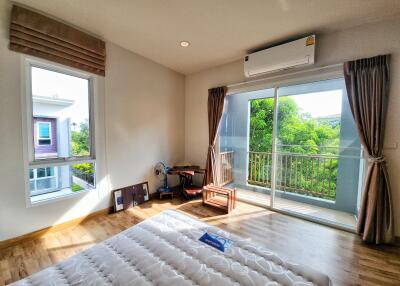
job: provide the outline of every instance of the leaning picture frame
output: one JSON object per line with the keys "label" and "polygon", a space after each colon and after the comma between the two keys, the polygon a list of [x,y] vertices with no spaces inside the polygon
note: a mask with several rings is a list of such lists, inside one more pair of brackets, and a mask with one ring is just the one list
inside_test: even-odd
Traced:
{"label": "leaning picture frame", "polygon": [[149,189],[148,182],[144,182],[143,184],[142,182],[142,186],[144,194],[144,201],[149,201],[150,199]]}
{"label": "leaning picture frame", "polygon": [[123,210],[124,209],[123,204],[123,200],[122,191],[120,188],[119,190],[115,190],[113,193],[114,205],[114,212],[118,212]]}

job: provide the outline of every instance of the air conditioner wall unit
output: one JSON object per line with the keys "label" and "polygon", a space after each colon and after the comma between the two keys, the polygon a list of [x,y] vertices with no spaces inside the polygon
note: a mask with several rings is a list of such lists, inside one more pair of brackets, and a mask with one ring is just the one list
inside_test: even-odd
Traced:
{"label": "air conditioner wall unit", "polygon": [[246,77],[256,76],[291,68],[314,64],[315,48],[315,34],[307,37],[260,51],[247,55],[244,60],[244,72]]}

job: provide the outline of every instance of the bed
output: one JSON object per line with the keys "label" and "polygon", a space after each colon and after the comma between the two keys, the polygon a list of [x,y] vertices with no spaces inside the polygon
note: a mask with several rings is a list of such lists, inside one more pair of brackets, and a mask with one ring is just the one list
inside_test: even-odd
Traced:
{"label": "bed", "polygon": [[[312,285],[325,286],[332,285],[329,277],[308,267],[282,260],[279,256],[265,248],[239,237],[173,210],[167,210],[132,227],[62,262],[43,270],[11,285],[167,285],[294,285],[299,286]],[[206,233],[212,234],[224,238],[230,242],[226,248],[220,250],[200,240]]]}

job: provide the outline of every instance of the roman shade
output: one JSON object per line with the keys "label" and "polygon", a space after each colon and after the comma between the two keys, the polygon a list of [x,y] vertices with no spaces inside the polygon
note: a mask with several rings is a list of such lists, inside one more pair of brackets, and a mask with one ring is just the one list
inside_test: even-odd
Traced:
{"label": "roman shade", "polygon": [[99,75],[105,76],[105,59],[106,55],[105,42],[99,39],[81,31],[71,26],[36,12],[19,6],[14,5],[12,9],[10,29],[10,50],[42,58]]}

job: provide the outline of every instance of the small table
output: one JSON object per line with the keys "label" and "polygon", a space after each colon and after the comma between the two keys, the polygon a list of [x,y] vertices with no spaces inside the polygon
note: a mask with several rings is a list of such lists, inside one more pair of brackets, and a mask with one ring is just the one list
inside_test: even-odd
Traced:
{"label": "small table", "polygon": [[166,192],[160,192],[159,195],[160,200],[163,199],[164,196],[167,195],[171,196],[171,199],[173,199],[174,195],[173,191],[170,191]]}
{"label": "small table", "polygon": [[222,209],[229,213],[235,209],[236,205],[236,189],[232,189],[216,186],[211,184],[204,187],[202,192],[203,196],[203,204],[208,205]]}

